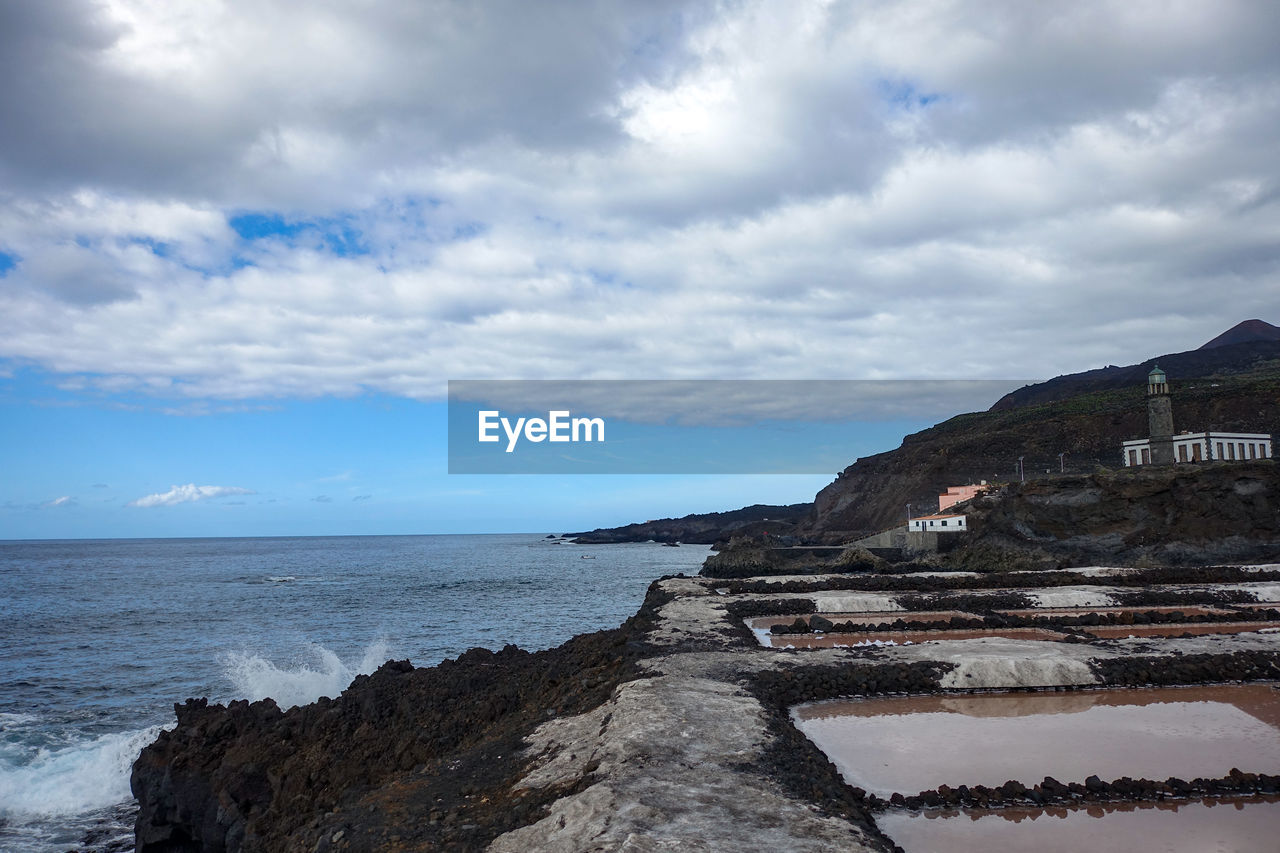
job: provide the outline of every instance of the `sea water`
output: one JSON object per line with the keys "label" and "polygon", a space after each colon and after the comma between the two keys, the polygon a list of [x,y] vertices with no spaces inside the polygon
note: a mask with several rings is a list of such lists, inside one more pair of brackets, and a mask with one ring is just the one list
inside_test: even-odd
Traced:
{"label": "sea water", "polygon": [[370,672],[387,659],[407,659],[419,666],[431,665],[476,646],[497,649],[510,642],[530,650],[552,647],[577,634],[616,626],[638,609],[650,581],[665,574],[696,573],[709,549],[701,546],[666,547],[654,544],[575,546],[531,535],[340,537],[0,542],[0,850],[27,853],[43,851],[132,849],[132,806],[127,777],[138,751],[173,721],[173,703],[204,695],[215,701],[271,697],[285,707],[339,694],[355,675]]}

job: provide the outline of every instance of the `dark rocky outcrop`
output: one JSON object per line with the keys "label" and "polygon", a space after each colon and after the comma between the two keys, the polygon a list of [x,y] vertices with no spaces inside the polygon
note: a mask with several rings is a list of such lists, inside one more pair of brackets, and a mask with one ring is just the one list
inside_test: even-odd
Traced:
{"label": "dark rocky outcrop", "polygon": [[609,544],[629,542],[680,542],[692,544],[711,544],[737,536],[760,536],[766,534],[776,537],[790,535],[798,523],[808,517],[812,509],[812,503],[787,505],[769,505],[757,504],[733,511],[693,514],[678,518],[664,518],[612,528],[604,528],[572,535],[578,544]]}
{"label": "dark rocky outcrop", "polygon": [[1034,549],[1063,565],[1107,564],[1112,565],[1197,565],[1280,560],[1280,467],[1273,460],[1138,468],[1059,477],[1006,486],[1001,494],[975,499],[968,511],[972,528],[964,547],[948,553],[945,558],[951,565],[973,567],[971,548],[989,565],[991,553],[998,550]]}
{"label": "dark rocky outcrop", "polygon": [[181,851],[475,849],[500,833],[540,818],[542,807],[565,791],[513,792],[523,766],[518,756],[524,735],[551,716],[579,714],[603,702],[620,682],[637,676],[636,661],[648,653],[642,637],[662,596],[654,587],[640,612],[619,629],[580,636],[555,649],[532,653],[508,646],[497,653],[478,648],[433,667],[415,668],[406,661],[388,662],[370,676],[360,676],[338,697],[283,711],[271,700],[213,705],[202,699],[175,706],[178,726],[144,749],[134,765],[130,783],[140,808],[135,828],[139,853],[177,853]]}

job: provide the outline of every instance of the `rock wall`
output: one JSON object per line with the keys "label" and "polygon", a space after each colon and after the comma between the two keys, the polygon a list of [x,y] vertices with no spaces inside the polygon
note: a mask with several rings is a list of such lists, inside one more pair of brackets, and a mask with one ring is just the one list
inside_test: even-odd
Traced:
{"label": "rock wall", "polygon": [[[972,532],[965,546],[972,553],[1006,548],[1038,551],[1068,565],[1109,564],[1159,564],[1182,565],[1280,560],[1280,466],[1271,461],[1136,468],[1009,485],[1001,495],[975,500],[970,510]],[[953,553],[949,559],[963,561],[964,553]]]}

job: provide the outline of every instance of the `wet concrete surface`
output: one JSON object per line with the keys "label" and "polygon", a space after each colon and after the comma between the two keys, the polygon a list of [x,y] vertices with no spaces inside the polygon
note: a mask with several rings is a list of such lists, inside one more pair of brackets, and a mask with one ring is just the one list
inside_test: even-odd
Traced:
{"label": "wet concrete surface", "polygon": [[1011,693],[961,694],[814,703],[797,707],[792,714],[799,728],[835,763],[848,783],[884,797],[897,792],[909,795],[941,785],[1000,785],[1009,780],[1035,782],[1049,775],[1063,782],[1084,782],[1088,776],[1159,779],[1223,776],[1235,767],[1248,772],[1274,773],[1280,769],[1280,692],[1269,683],[1225,686],[1070,691],[1061,693]]}
{"label": "wet concrete surface", "polygon": [[1280,797],[1260,797],[1244,799],[1143,803],[1092,804],[1088,806],[989,810],[974,809],[925,812],[891,812],[877,817],[878,826],[909,853],[987,853],[1034,850],[1038,853],[1109,853],[1143,853],[1150,850],[1165,853],[1210,853],[1217,851],[1236,853],[1274,853],[1280,843]]}

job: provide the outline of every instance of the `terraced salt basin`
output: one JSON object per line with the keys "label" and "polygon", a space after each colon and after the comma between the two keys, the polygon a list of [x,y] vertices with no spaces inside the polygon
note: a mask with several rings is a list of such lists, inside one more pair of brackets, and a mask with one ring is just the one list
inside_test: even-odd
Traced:
{"label": "terraced salt basin", "polygon": [[1104,779],[1221,777],[1234,767],[1249,772],[1280,773],[1280,691],[1270,683],[1227,686],[1081,690],[1062,693],[1016,693],[958,694],[812,703],[793,709],[795,723],[840,769],[847,782],[884,797],[896,792],[910,795],[945,784],[998,786],[1011,779],[1031,784],[1051,775],[1061,782],[1082,782],[1093,773]]}
{"label": "terraced salt basin", "polygon": [[927,622],[948,620],[956,617],[967,618],[976,618],[976,614],[958,610],[908,611],[899,610],[879,612],[845,612],[775,616],[751,617],[745,621],[754,630],[768,631],[775,624],[790,624],[798,618],[806,620],[815,615],[821,615],[837,623],[848,622],[862,626],[873,626],[893,623],[898,620]]}
{"label": "terraced salt basin", "polygon": [[1230,613],[1225,608],[1202,605],[1185,605],[1183,606],[1137,606],[1129,607],[1109,606],[1065,608],[1006,609],[995,611],[1005,615],[1029,618],[1040,616],[1053,617],[1095,615],[1104,616],[1113,614],[1117,616],[1152,612],[1164,614],[1179,612],[1187,616],[1221,615]]}
{"label": "terraced salt basin", "polygon": [[[1125,776],[1148,779],[1222,777],[1236,767],[1247,772],[1280,773],[1280,690],[1267,683],[1230,686],[1085,690],[1060,693],[989,693],[811,703],[792,709],[796,724],[837,766],[848,783],[887,798],[896,792],[908,796],[943,785],[998,786],[1011,779],[1030,785],[1050,775],[1061,782],[1083,782],[1092,774],[1109,781]],[[1124,808],[1096,805],[1036,810],[1011,809],[913,813],[892,810],[876,818],[882,830],[910,853],[925,851],[1066,850],[1275,851],[1280,830],[1280,800],[1255,798],[1228,805],[1183,801],[1178,809]]]}
{"label": "terraced salt basin", "polygon": [[1174,853],[1205,853],[1209,851],[1230,851],[1234,853],[1274,853],[1280,831],[1280,797],[1259,797],[1250,799],[1183,801],[1160,803],[1095,804],[1087,807],[947,811],[943,812],[893,812],[876,817],[878,826],[908,853],[984,853],[1033,850],[1037,853],[1136,853],[1141,850]]}
{"label": "terraced salt basin", "polygon": [[[783,649],[789,648],[800,649],[834,648],[876,644],[898,644],[951,641],[995,637],[1010,639],[1061,640],[1062,634],[1037,628],[1011,628],[939,629],[922,630],[894,629],[845,633],[771,634],[769,629],[776,624],[791,624],[796,618],[809,619],[805,616],[763,617],[748,618],[746,622],[763,647]],[[856,625],[871,626],[892,624],[896,621],[911,622],[945,621],[954,618],[977,618],[975,614],[956,610],[939,611],[901,611],[866,613],[825,613],[821,615],[835,623],[850,622]]]}

